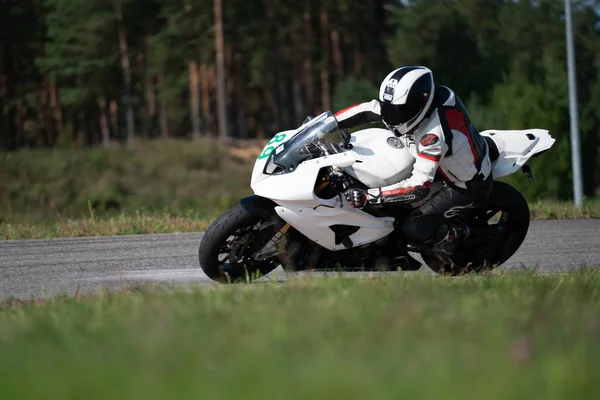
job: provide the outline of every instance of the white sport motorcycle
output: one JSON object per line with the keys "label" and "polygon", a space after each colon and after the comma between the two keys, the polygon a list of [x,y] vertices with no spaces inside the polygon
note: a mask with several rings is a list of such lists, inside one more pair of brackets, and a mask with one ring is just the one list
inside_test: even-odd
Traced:
{"label": "white sport motorcycle", "polygon": [[[252,173],[251,186],[255,194],[245,198],[218,218],[205,233],[199,248],[199,260],[201,267],[210,278],[219,282],[248,281],[270,272],[278,266],[295,270],[316,269],[365,270],[415,270],[422,266],[408,255],[407,251],[418,252],[433,271],[452,275],[494,268],[509,259],[522,243],[528,231],[530,216],[528,204],[519,191],[505,183],[496,181],[488,202],[454,215],[469,226],[471,234],[451,257],[426,249],[411,248],[404,241],[400,227],[403,219],[412,209],[424,203],[444,185],[442,181],[433,183],[428,198],[417,203],[401,206],[368,206],[363,209],[355,209],[349,205],[343,193],[351,187],[371,188],[391,185],[409,177],[415,160],[408,150],[405,138],[398,138],[386,129],[370,128],[351,133],[339,130],[336,119],[331,112],[326,112],[295,129],[276,134],[258,157]],[[526,162],[551,148],[555,141],[546,130],[531,129],[515,131],[488,130],[480,133],[486,139],[492,164],[494,178],[500,178],[522,170],[533,181],[533,176]]]}

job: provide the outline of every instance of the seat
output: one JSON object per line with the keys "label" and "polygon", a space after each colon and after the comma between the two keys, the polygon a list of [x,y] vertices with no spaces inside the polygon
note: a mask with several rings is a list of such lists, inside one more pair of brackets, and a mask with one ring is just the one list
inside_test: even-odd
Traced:
{"label": "seat", "polygon": [[499,151],[498,147],[492,138],[491,138],[487,136],[483,136],[486,141],[488,145],[490,161],[493,162],[497,160],[499,156]]}

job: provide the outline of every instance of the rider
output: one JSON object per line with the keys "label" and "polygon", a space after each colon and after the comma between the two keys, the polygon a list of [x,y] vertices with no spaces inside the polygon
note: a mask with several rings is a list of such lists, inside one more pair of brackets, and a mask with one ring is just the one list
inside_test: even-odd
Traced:
{"label": "rider", "polygon": [[468,227],[452,218],[462,210],[480,202],[488,197],[493,185],[493,180],[487,143],[473,126],[464,105],[451,89],[435,85],[432,72],[424,66],[406,66],[392,71],[380,85],[379,99],[349,107],[335,114],[340,129],[348,129],[365,123],[382,121],[397,137],[403,137],[411,153],[416,160],[410,177],[394,185],[370,189],[353,188],[346,191],[345,195],[351,206],[361,208],[368,204],[407,204],[425,199],[429,194],[431,182],[444,180],[442,189],[408,215],[403,224],[403,232],[408,243],[419,248],[433,248],[452,254],[458,243],[470,235]]}

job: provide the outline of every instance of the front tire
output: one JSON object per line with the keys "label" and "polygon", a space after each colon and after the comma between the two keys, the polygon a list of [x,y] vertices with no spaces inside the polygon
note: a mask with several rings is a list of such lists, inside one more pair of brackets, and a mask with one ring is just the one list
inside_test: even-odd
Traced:
{"label": "front tire", "polygon": [[261,217],[249,213],[241,204],[237,204],[222,215],[210,226],[203,237],[199,247],[199,262],[202,269],[210,279],[222,283],[248,282],[259,277],[267,274],[276,268],[279,264],[276,257],[262,261],[253,260],[247,252],[255,237],[262,222]]}
{"label": "front tire", "polygon": [[[508,260],[519,249],[527,234],[530,221],[530,210],[524,197],[517,189],[505,183],[496,181],[488,200],[474,211],[466,223],[472,228],[473,236],[460,245],[455,255],[451,257],[451,262],[445,258],[430,252],[421,254],[425,262],[433,271],[441,274],[456,275],[493,269]],[[476,254],[480,249],[484,248],[487,239],[489,248],[484,254]],[[489,224],[492,218],[498,219],[496,223]]]}

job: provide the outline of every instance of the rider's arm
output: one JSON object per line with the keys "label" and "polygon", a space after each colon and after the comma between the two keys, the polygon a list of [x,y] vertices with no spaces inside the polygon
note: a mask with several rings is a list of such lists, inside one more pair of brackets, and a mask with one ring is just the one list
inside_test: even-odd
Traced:
{"label": "rider's arm", "polygon": [[340,111],[335,114],[340,129],[349,129],[363,124],[377,122],[381,122],[380,105],[379,100],[372,100],[372,101],[359,104],[349,107]]}
{"label": "rider's arm", "polygon": [[396,184],[384,187],[372,189],[368,189],[368,194],[369,202],[378,204],[385,203],[401,202],[408,203],[421,200],[429,194],[429,187],[434,180],[437,169],[443,156],[448,148],[447,144],[443,141],[443,134],[429,133],[415,135],[415,141],[417,148],[417,157],[413,167],[412,175],[407,179]]}

